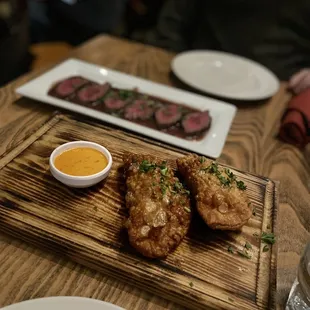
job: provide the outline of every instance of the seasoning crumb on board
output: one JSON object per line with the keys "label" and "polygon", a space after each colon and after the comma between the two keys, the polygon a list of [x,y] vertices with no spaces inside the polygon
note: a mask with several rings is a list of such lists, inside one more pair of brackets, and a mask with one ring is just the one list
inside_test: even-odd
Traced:
{"label": "seasoning crumb on board", "polygon": [[242,272],[246,272],[249,270],[247,269],[242,267],[238,267],[238,270]]}
{"label": "seasoning crumb on board", "polygon": [[234,299],[233,299],[229,297],[228,296],[228,300],[231,302],[234,302]]}
{"label": "seasoning crumb on board", "polygon": [[247,250],[252,249],[252,246],[247,240],[244,246]]}
{"label": "seasoning crumb on board", "polygon": [[244,250],[242,251],[238,250],[237,253],[240,254],[238,255],[247,259],[251,259],[253,257],[246,251],[248,250]]}
{"label": "seasoning crumb on board", "polygon": [[189,282],[189,285],[192,289],[194,285],[193,282]]}
{"label": "seasoning crumb on board", "polygon": [[230,245],[227,250],[228,250],[229,253],[234,254],[234,253],[233,249]]}
{"label": "seasoning crumb on board", "polygon": [[180,258],[175,258],[174,262],[177,267],[181,269],[182,269],[182,263],[184,260]]}
{"label": "seasoning crumb on board", "polygon": [[[247,240],[244,245],[244,249],[240,250],[237,250],[237,252],[239,255],[239,256],[249,259],[250,259],[253,257],[249,254],[248,250],[252,249],[252,246]],[[227,250],[229,253],[234,254],[234,251],[232,246],[229,246]]]}

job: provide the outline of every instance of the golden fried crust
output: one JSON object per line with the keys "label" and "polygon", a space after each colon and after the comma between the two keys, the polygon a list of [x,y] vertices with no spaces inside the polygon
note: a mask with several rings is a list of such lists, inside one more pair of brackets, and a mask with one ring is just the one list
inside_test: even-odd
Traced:
{"label": "golden fried crust", "polygon": [[248,221],[252,213],[247,195],[244,190],[238,188],[235,177],[229,177],[229,170],[225,170],[219,167],[215,164],[215,171],[209,168],[212,165],[213,161],[194,155],[190,155],[177,160],[178,168],[185,180],[195,198],[197,210],[208,226],[213,229],[228,230],[238,230]]}
{"label": "golden fried crust", "polygon": [[173,249],[177,247],[187,232],[189,227],[191,216],[190,201],[188,191],[185,190],[179,180],[174,176],[174,172],[170,164],[152,156],[138,155],[128,153],[123,156],[127,189],[126,198],[126,205],[129,210],[129,217],[125,225],[128,231],[129,241],[132,246],[145,256],[152,258],[161,258],[167,256]]}

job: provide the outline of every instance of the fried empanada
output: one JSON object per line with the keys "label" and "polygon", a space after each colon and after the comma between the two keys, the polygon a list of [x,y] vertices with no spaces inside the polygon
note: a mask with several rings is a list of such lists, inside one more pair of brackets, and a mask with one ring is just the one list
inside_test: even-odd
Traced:
{"label": "fried empanada", "polygon": [[178,168],[191,192],[195,200],[197,209],[200,215],[209,227],[213,229],[228,230],[238,230],[250,219],[252,212],[250,205],[249,200],[245,191],[246,187],[242,181],[238,181],[235,175],[228,169],[220,168],[216,162],[197,155],[190,155],[177,160]]}
{"label": "fried empanada", "polygon": [[137,155],[128,153],[123,156],[123,160],[125,165],[125,175],[127,188],[126,199],[126,205],[129,210],[129,216],[125,226],[128,231],[130,244],[143,255],[152,258],[161,258],[166,256],[178,246],[186,234],[190,225],[191,211],[189,193],[183,186],[175,175],[173,169],[170,164],[153,156],[145,155]]}

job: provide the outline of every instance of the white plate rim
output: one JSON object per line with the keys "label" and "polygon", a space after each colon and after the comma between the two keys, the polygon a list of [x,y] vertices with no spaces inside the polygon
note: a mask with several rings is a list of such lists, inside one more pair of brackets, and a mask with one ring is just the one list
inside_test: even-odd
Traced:
{"label": "white plate rim", "polygon": [[[105,306],[106,307],[101,309],[106,310],[125,310],[125,309],[110,303],[96,299],[84,297],[72,296],[52,296],[50,297],[36,298],[19,302],[0,308],[2,310],[31,310],[31,305],[36,304],[40,306],[42,303],[42,306],[46,305],[46,303],[56,303],[56,306],[63,302],[66,303],[80,303],[85,303],[87,307],[91,304],[95,304],[100,306],[101,307]],[[91,310],[91,308],[87,308],[87,310]]]}
{"label": "white plate rim", "polygon": [[[273,72],[266,67],[259,63],[255,61],[245,57],[221,51],[211,50],[192,50],[179,53],[172,59],[171,64],[171,69],[176,76],[184,83],[192,87],[193,88],[208,94],[216,96],[220,98],[234,100],[243,100],[254,101],[267,99],[273,96],[279,90],[280,86],[280,81]],[[183,59],[194,54],[205,54],[207,55],[216,54],[220,56],[222,55],[232,57],[245,62],[249,64],[254,67],[256,67],[268,74],[270,78],[274,84],[274,87],[264,94],[260,94],[244,95],[236,96],[238,95],[230,95],[201,87],[194,82],[193,83],[190,79],[184,78],[183,74],[180,73],[178,68],[180,61],[184,61]]]}
{"label": "white plate rim", "polygon": [[[16,89],[18,94],[46,103],[75,112],[83,114],[144,135],[149,137],[174,146],[193,151],[216,159],[221,153],[234,117],[236,113],[236,108],[234,105],[218,100],[188,92],[123,73],[75,59],[71,58],[61,63],[50,70],[33,79]],[[101,82],[107,81],[120,88],[129,88],[138,87],[142,92],[203,110],[209,109],[213,120],[209,131],[202,140],[196,141],[190,141],[172,136],[122,119],[62,100],[47,95],[47,92],[53,83],[72,75],[83,75],[90,79]]]}

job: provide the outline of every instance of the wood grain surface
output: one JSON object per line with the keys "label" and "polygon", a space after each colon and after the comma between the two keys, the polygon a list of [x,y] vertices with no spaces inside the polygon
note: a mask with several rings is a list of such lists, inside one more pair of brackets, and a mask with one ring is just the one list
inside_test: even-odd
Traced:
{"label": "wood grain surface", "polygon": [[[259,236],[264,232],[273,232],[275,228],[277,209],[277,190],[275,184],[270,180],[249,174],[233,171],[247,186],[247,192],[256,214],[240,232],[222,232],[209,230],[198,215],[194,216],[189,234],[174,253],[163,260],[148,260],[137,254],[128,244],[126,233],[122,227],[127,214],[124,202],[125,189],[122,158],[126,151],[142,154],[152,154],[164,160],[175,160],[186,153],[146,139],[141,139],[110,127],[103,127],[92,123],[87,123],[59,115],[51,119],[17,147],[0,159],[0,230],[22,239],[47,250],[62,254],[87,266],[132,283],[163,297],[177,301],[191,309],[274,309],[274,302],[276,278],[276,247],[267,252],[263,252],[264,243],[255,234]],[[56,181],[49,172],[49,156],[54,149],[64,143],[78,140],[93,141],[109,148],[113,158],[113,164],[108,180],[90,189],[71,189]],[[246,242],[250,242],[252,249],[247,250],[253,258],[247,259],[238,255],[237,250],[243,251]],[[234,254],[227,252],[230,245],[234,250]]]}
{"label": "wood grain surface", "polygon": [[[243,103],[238,105],[238,111],[219,161],[243,170],[262,175],[280,181],[280,203],[277,230],[278,258],[277,305],[282,309],[295,276],[296,270],[300,255],[310,236],[310,148],[301,151],[292,146],[283,143],[276,138],[281,117],[291,95],[286,90],[286,84],[282,83],[280,90],[272,99],[261,103]],[[54,253],[39,250],[15,238],[0,234],[0,306],[32,298],[57,295],[76,295],[102,299],[130,309],[185,309],[176,303],[169,302],[165,299],[149,293],[123,281],[119,281],[84,267]],[[75,50],[70,56],[165,84],[180,86],[170,75],[170,63],[174,54],[152,47],[104,36],[100,36]],[[13,92],[15,88],[47,69],[43,68],[9,84],[0,90],[0,155],[17,145],[51,117],[53,108],[31,100],[21,99]]]}

